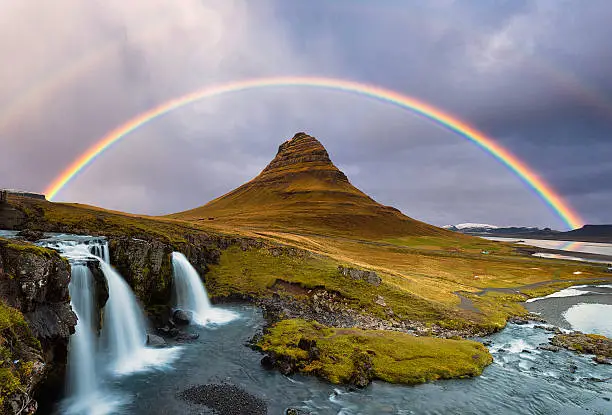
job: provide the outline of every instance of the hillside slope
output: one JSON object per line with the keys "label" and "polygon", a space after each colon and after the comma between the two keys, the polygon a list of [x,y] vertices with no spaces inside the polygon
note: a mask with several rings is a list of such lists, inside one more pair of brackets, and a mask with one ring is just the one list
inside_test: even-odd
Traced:
{"label": "hillside slope", "polygon": [[260,174],[249,182],[203,206],[168,216],[172,218],[192,221],[209,220],[228,224],[258,228],[339,234],[366,237],[413,236],[440,236],[457,237],[453,233],[415,220],[404,215],[397,209],[380,204],[352,185],[345,174],[334,165],[323,145],[315,138],[303,133],[297,133],[294,137],[280,145],[277,155]]}

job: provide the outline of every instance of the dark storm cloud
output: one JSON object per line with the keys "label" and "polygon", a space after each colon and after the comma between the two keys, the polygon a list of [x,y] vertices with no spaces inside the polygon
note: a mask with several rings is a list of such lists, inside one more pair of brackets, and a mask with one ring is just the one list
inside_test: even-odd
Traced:
{"label": "dark storm cloud", "polygon": [[[608,158],[612,151],[612,51],[608,46],[612,30],[607,22],[612,6],[608,1],[511,1],[481,2],[444,0],[423,2],[338,0],[330,1],[160,0],[87,2],[62,0],[49,5],[32,0],[11,0],[0,3],[0,57],[11,65],[0,65],[0,185],[40,190],[76,156],[114,127],[160,102],[212,83],[258,76],[309,74],[346,78],[388,87],[427,101],[457,115],[493,137],[523,159],[565,196],[591,222],[611,222],[612,172]],[[469,221],[562,227],[561,221],[520,180],[489,155],[463,139],[420,118],[386,104],[341,93],[300,88],[287,88],[237,93],[197,103],[146,125],[102,156],[64,191],[60,197],[134,212],[165,213],[191,208],[227,191],[256,175],[274,155],[280,142],[304,130],[320,138],[336,162],[357,185],[382,203],[396,206],[413,217],[439,224]],[[78,62],[90,62],[45,91],[43,80]],[[28,95],[27,91],[38,88],[46,93]]]}

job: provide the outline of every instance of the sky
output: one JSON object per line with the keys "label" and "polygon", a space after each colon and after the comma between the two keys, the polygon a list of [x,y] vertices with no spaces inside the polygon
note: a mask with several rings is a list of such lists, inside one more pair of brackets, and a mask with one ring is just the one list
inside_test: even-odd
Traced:
{"label": "sky", "polygon": [[[612,48],[611,3],[607,0],[428,0],[129,0],[54,0],[5,0],[0,3],[0,171],[0,187],[42,191],[75,158],[111,130],[140,113],[170,99],[209,85],[258,77],[283,76],[326,76],[376,85],[414,97],[454,115],[486,134],[518,156],[556,190],[589,223],[612,223]],[[352,183],[383,204],[395,206],[413,218],[440,225],[468,222],[565,228],[563,223],[542,200],[499,161],[462,137],[395,106],[356,95],[303,87],[282,87],[233,93],[195,103],[145,125],[102,155],[57,196],[59,200],[79,202],[136,213],[165,214],[197,207],[251,179],[274,157],[279,144],[301,130],[318,138]]]}

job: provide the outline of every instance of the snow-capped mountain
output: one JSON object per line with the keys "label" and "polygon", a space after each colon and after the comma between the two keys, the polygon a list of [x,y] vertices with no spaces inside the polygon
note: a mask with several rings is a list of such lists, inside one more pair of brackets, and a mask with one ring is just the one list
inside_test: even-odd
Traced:
{"label": "snow-capped mountain", "polygon": [[501,236],[515,234],[532,234],[545,232],[550,233],[551,229],[540,229],[536,227],[530,227],[508,226],[503,227],[494,225],[477,223],[463,223],[455,225],[449,225],[442,227],[445,229],[466,234],[487,235],[494,235]]}
{"label": "snow-capped mountain", "polygon": [[497,229],[500,227],[493,225],[488,224],[470,223],[461,223],[463,224],[451,225],[447,225],[442,227],[445,229],[451,230],[482,229]]}

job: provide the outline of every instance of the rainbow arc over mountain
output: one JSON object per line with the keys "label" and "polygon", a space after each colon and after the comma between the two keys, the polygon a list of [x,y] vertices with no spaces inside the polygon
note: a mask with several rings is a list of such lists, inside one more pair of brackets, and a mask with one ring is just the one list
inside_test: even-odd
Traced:
{"label": "rainbow arc over mountain", "polygon": [[256,89],[287,87],[310,87],[347,92],[383,101],[410,111],[430,121],[467,139],[497,159],[513,172],[551,208],[570,229],[581,227],[584,223],[579,214],[547,183],[542,179],[525,163],[493,139],[464,122],[440,109],[418,99],[382,87],[341,79],[321,77],[287,76],[250,79],[209,86],[168,101],[138,115],[108,133],[75,160],[44,190],[49,200],[53,200],[62,189],[82,171],[108,149],[142,126],[168,113],[198,101],[230,93]]}

